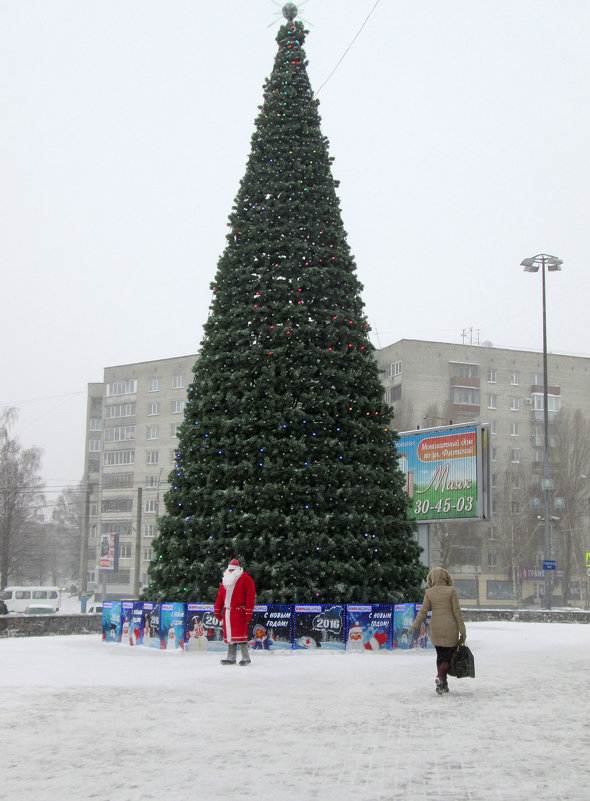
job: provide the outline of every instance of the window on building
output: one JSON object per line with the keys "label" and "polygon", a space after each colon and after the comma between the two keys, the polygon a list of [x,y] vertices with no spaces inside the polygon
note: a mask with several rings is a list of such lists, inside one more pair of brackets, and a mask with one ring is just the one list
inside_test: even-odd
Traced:
{"label": "window on building", "polygon": [[103,462],[104,466],[112,466],[128,464],[134,464],[134,450],[120,450],[118,451],[106,451],[103,455]]}
{"label": "window on building", "polygon": [[136,403],[127,403],[125,404],[114,404],[109,406],[105,406],[104,413],[106,419],[128,417],[136,415]]}
{"label": "window on building", "polygon": [[177,451],[175,450],[171,450],[169,454],[169,459],[170,463],[175,463],[177,456]]}
{"label": "window on building", "polygon": [[132,534],[132,525],[130,521],[110,521],[101,523],[101,535],[114,533],[119,535],[121,537],[130,537]]}
{"label": "window on building", "polygon": [[147,547],[143,549],[143,560],[146,561],[151,562],[153,559],[153,549],[149,547]]}
{"label": "window on building", "polygon": [[[559,412],[561,409],[561,396],[549,394],[548,397],[548,412]],[[543,411],[544,409],[543,394],[539,393],[534,393],[531,395],[532,407],[534,411]]]}
{"label": "window on building", "polygon": [[101,447],[101,445],[100,440],[95,439],[91,439],[88,441],[89,445],[89,452],[95,452],[100,451]]}
{"label": "window on building", "polygon": [[170,437],[174,437],[178,436],[178,428],[179,430],[181,424],[179,423],[173,423],[171,424],[170,425]]}
{"label": "window on building", "polygon": [[510,451],[510,457],[511,463],[520,463],[520,455],[521,451],[520,448],[511,448]]}
{"label": "window on building", "polygon": [[389,387],[385,390],[384,397],[384,402],[390,405],[394,405],[395,402],[401,400],[401,391],[402,387],[401,383],[393,386]]}
{"label": "window on building", "polygon": [[102,424],[101,418],[97,417],[91,417],[89,421],[89,430],[92,431],[100,431],[101,429],[101,422]]}
{"label": "window on building", "polygon": [[137,381],[136,379],[130,379],[128,380],[115,382],[106,384],[106,397],[110,397],[136,393]]}
{"label": "window on building", "polygon": [[493,394],[490,394],[486,397],[488,397],[488,401],[487,408],[490,409],[496,409],[497,407],[497,395]]}
{"label": "window on building", "polygon": [[133,507],[133,502],[131,498],[110,498],[101,500],[101,513],[122,513],[131,512]]}
{"label": "window on building", "polygon": [[146,435],[148,440],[152,440],[160,438],[159,437],[159,426],[148,426],[147,429],[147,433]]}
{"label": "window on building", "polygon": [[463,363],[454,363],[451,368],[453,377],[462,378],[474,379],[479,377],[479,369],[478,365]]}
{"label": "window on building", "polygon": [[497,486],[497,475],[496,473],[492,473],[491,476],[491,483],[492,489],[495,489]]}
{"label": "window on building", "polygon": [[510,400],[510,410],[513,411],[518,411],[519,409],[519,398],[515,397],[511,397]]}
{"label": "window on building", "polygon": [[183,413],[184,409],[185,401],[183,400],[172,400],[171,403],[171,414],[178,414]]}
{"label": "window on building", "polygon": [[156,534],[156,525],[153,523],[149,523],[144,525],[144,537],[149,538],[153,538]]}
{"label": "window on building", "polygon": [[135,439],[135,425],[130,425],[128,426],[108,427],[104,429],[104,438],[105,442],[113,442],[133,440]]}
{"label": "window on building", "polygon": [[489,426],[490,424],[490,431],[491,435],[496,435],[496,422],[495,420],[491,420]]}
{"label": "window on building", "polygon": [[397,376],[402,373],[402,360],[397,360],[389,365],[387,371],[388,376],[392,378]]}
{"label": "window on building", "polygon": [[88,472],[91,473],[98,473],[100,470],[100,460],[94,459],[89,459],[88,462]]}
{"label": "window on building", "polygon": [[96,502],[92,502],[91,504],[90,502],[89,512],[91,517],[95,517],[98,516],[98,503]]}
{"label": "window on building", "polygon": [[131,558],[131,544],[127,543],[121,543],[119,547],[119,558]]}
{"label": "window on building", "polygon": [[520,375],[518,371],[512,371],[510,375],[510,384],[514,386],[515,386],[519,385],[520,381]]}
{"label": "window on building", "polygon": [[180,389],[184,387],[184,376],[174,376],[172,379],[172,388],[175,389]]}
{"label": "window on building", "polygon": [[511,422],[510,425],[510,435],[514,437],[520,436],[519,435],[519,423],[517,422]]}
{"label": "window on building", "polygon": [[159,414],[160,412],[160,403],[158,402],[152,402],[148,403],[148,416],[154,416]]}
{"label": "window on building", "polygon": [[488,536],[489,540],[497,540],[498,538],[497,532],[495,528],[492,526],[490,526],[488,532]]}
{"label": "window on building", "polygon": [[92,538],[97,538],[98,534],[98,528],[96,524],[92,524],[89,528],[89,537]]}
{"label": "window on building", "polygon": [[487,580],[486,585],[486,594],[488,600],[511,600],[513,597],[513,588],[512,581],[508,580]]}
{"label": "window on building", "polygon": [[156,513],[156,501],[155,499],[145,500],[145,512],[148,513]]}
{"label": "window on building", "polygon": [[497,565],[497,552],[495,551],[488,551],[487,558],[487,563],[488,567],[496,567]]}
{"label": "window on building", "polygon": [[146,454],[146,463],[149,464],[158,464],[159,460],[159,452],[157,451],[147,451]]}
{"label": "window on building", "polygon": [[477,579],[458,579],[453,582],[459,599],[477,599]]}
{"label": "window on building", "polygon": [[491,450],[491,461],[495,462],[497,458],[497,449],[496,447],[492,447]]}
{"label": "window on building", "polygon": [[130,585],[130,577],[131,573],[129,569],[124,570],[120,570],[116,572],[109,573],[109,585]]}
{"label": "window on building", "polygon": [[160,390],[160,379],[158,378],[151,378],[149,379],[148,380],[148,392],[155,392]]}
{"label": "window on building", "polygon": [[134,474],[132,473],[115,473],[111,474],[107,473],[103,476],[102,485],[105,490],[112,489],[133,488]]}
{"label": "window on building", "polygon": [[95,583],[95,571],[87,571],[87,581],[92,584]]}
{"label": "window on building", "polygon": [[512,501],[511,504],[511,514],[516,515],[520,513],[520,502],[518,501]]}
{"label": "window on building", "polygon": [[157,488],[159,483],[159,476],[155,475],[146,475],[145,480],[145,488]]}
{"label": "window on building", "polygon": [[451,400],[454,405],[461,405],[480,406],[480,389],[459,387],[451,387]]}
{"label": "window on building", "polygon": [[543,374],[535,373],[533,374],[532,375],[531,382],[533,386],[542,386],[544,385],[544,381]]}
{"label": "window on building", "polygon": [[521,485],[520,476],[514,474],[511,478],[511,488],[514,489],[519,489]]}
{"label": "window on building", "polygon": [[487,374],[487,379],[488,383],[496,383],[497,381],[497,374],[496,369],[488,369]]}

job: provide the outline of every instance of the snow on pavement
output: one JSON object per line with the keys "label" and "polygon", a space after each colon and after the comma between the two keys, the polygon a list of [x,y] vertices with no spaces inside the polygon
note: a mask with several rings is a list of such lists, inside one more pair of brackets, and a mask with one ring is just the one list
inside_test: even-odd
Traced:
{"label": "snow on pavement", "polygon": [[2,725],[0,729],[0,799],[28,801],[169,801],[215,801],[227,798],[290,801],[427,801],[530,801],[585,801],[589,796],[588,666],[590,662],[590,625],[503,622],[467,624],[468,642],[476,658],[476,679],[450,679],[451,692],[441,698],[434,693],[434,651],[351,654],[315,651],[253,653],[251,667],[221,667],[219,653],[187,654],[103,644],[97,635],[0,639]]}

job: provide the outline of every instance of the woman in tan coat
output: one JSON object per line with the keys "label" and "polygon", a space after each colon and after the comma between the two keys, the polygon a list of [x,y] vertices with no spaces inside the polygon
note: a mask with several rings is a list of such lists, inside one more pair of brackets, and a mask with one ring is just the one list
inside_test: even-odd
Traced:
{"label": "woman in tan coat", "polygon": [[430,638],[436,649],[437,655],[437,668],[438,674],[435,680],[437,694],[441,695],[449,691],[447,680],[447,675],[451,665],[452,653],[458,642],[464,643],[466,638],[466,631],[459,604],[458,596],[453,584],[452,576],[443,568],[435,568],[427,575],[427,587],[422,605],[410,630],[411,635],[417,634],[429,611],[432,611],[430,626]]}

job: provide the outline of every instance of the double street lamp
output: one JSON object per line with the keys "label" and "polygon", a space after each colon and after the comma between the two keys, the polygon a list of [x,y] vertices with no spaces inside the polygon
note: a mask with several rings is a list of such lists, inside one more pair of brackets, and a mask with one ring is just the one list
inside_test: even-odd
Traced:
{"label": "double street lamp", "polygon": [[[546,254],[539,254],[525,259],[520,263],[526,272],[538,272],[541,267],[542,275],[543,340],[543,400],[544,422],[544,468],[542,486],[544,497],[544,528],[545,534],[544,557],[546,562],[551,560],[550,496],[550,492],[553,488],[549,468],[549,429],[547,351],[546,304],[545,271],[561,271],[562,260],[554,256]],[[551,609],[552,573],[544,564],[545,588],[545,604],[547,609]]]}

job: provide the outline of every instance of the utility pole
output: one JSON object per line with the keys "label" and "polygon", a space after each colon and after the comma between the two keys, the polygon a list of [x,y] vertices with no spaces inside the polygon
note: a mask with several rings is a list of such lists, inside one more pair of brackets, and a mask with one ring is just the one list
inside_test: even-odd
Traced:
{"label": "utility pole", "polygon": [[140,590],[140,575],[141,535],[142,513],[142,487],[138,487],[137,492],[136,528],[134,562],[134,575],[133,596],[135,599],[139,598]]}
{"label": "utility pole", "polygon": [[81,601],[81,613],[86,613],[87,597],[87,574],[89,523],[90,511],[90,498],[91,490],[90,485],[87,485],[85,496],[84,515],[82,527],[81,560],[80,566],[81,584],[80,603]]}

